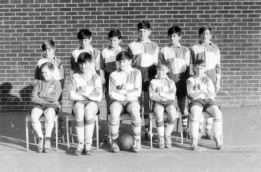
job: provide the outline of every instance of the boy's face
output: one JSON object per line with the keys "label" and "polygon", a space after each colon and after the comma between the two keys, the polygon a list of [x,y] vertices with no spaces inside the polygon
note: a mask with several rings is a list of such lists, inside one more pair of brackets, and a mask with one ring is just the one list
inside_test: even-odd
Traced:
{"label": "boy's face", "polygon": [[80,63],[80,67],[82,71],[82,72],[86,72],[91,70],[95,70],[95,65],[94,61],[90,62],[86,61],[85,63],[81,64]]}
{"label": "boy's face", "polygon": [[92,42],[92,37],[88,38],[82,39],[79,39],[80,46],[82,47],[86,47],[90,46],[91,40]]}
{"label": "boy's face", "polygon": [[164,78],[168,75],[167,74],[169,71],[168,67],[164,65],[160,65],[157,69],[157,76],[160,78]]}
{"label": "boy's face", "polygon": [[113,38],[109,38],[110,46],[113,48],[117,48],[120,44],[122,40],[117,37],[111,37]]}
{"label": "boy's face", "polygon": [[41,71],[41,74],[45,81],[46,80],[47,81],[52,79],[53,75],[53,71],[51,70],[47,67],[43,67]]}
{"label": "boy's face", "polygon": [[123,71],[125,71],[131,66],[132,60],[124,59],[125,60],[121,60],[117,61],[119,65],[119,68]]}
{"label": "boy's face", "polygon": [[196,76],[200,77],[203,76],[206,70],[206,67],[198,65],[194,67],[194,71]]}
{"label": "boy's face", "polygon": [[46,50],[44,52],[44,56],[48,58],[51,58],[55,56],[55,50],[53,46],[52,48],[49,44],[46,48]]}
{"label": "boy's face", "polygon": [[139,29],[138,32],[139,38],[142,40],[147,40],[148,39],[150,34],[151,34],[151,30],[149,29]]}
{"label": "boy's face", "polygon": [[211,32],[209,31],[211,30],[206,29],[208,30],[206,30],[201,34],[199,36],[202,42],[209,42],[211,40],[212,36]]}
{"label": "boy's face", "polygon": [[176,44],[180,43],[181,35],[180,36],[176,33],[174,33],[169,36],[170,37],[170,41],[172,44]]}

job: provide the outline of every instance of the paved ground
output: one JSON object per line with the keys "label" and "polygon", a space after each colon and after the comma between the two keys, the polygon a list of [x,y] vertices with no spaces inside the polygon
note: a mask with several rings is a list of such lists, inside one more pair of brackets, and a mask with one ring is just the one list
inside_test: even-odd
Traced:
{"label": "paved ground", "polygon": [[[154,139],[154,149],[150,150],[149,143],[143,139],[142,144],[142,151],[138,154],[123,151],[117,154],[109,153],[109,143],[103,142],[107,132],[107,125],[105,115],[101,113],[101,137],[100,150],[95,152],[90,156],[74,156],[73,154],[76,144],[72,144],[72,148],[68,151],[65,143],[59,143],[59,148],[58,152],[53,152],[49,154],[40,154],[36,152],[37,148],[33,141],[31,133],[30,136],[30,151],[26,153],[25,138],[25,117],[28,113],[0,113],[0,171],[79,171],[169,171],[261,171],[261,116],[260,107],[238,107],[236,108],[222,108],[224,119],[224,149],[221,151],[214,150],[215,146],[214,141],[209,141],[203,139],[199,141],[201,150],[197,152],[189,151],[189,142],[184,139],[184,143],[182,146],[179,138],[176,142],[173,135],[173,148],[161,150],[157,149],[157,145]],[[126,133],[130,132],[130,124],[124,122],[122,126],[122,133]]]}

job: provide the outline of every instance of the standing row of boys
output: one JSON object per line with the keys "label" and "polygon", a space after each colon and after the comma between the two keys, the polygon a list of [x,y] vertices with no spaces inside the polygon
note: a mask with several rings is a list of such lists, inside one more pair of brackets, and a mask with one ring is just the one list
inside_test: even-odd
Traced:
{"label": "standing row of boys", "polygon": [[[145,137],[148,137],[148,115],[151,109],[156,115],[156,124],[159,137],[159,148],[171,147],[171,140],[170,136],[173,129],[175,120],[178,116],[174,101],[177,95],[178,106],[182,116],[183,133],[187,137],[188,114],[185,109],[187,95],[190,101],[189,105],[191,132],[191,149],[198,149],[198,139],[202,137],[203,127],[201,115],[203,110],[208,112],[214,117],[214,137],[211,133],[213,119],[206,122],[206,138],[215,140],[217,149],[222,149],[221,135],[222,127],[222,115],[218,107],[214,102],[215,93],[219,91],[220,87],[220,53],[218,47],[210,41],[212,36],[210,27],[200,27],[199,32],[200,42],[192,47],[192,51],[180,44],[182,30],[177,26],[171,27],[168,31],[168,35],[170,39],[170,44],[160,50],[157,44],[149,39],[151,32],[151,25],[144,21],[138,24],[138,31],[139,39],[129,44],[127,51],[120,47],[122,34],[119,30],[111,30],[108,36],[110,46],[101,52],[91,46],[92,36],[91,32],[87,29],[83,29],[79,31],[77,37],[80,43],[80,48],[72,52],[70,73],[71,79],[69,93],[69,99],[74,102],[72,110],[76,120],[76,132],[79,144],[75,152],[76,156],[83,153],[90,154],[92,151],[92,138],[95,120],[95,115],[99,112],[98,108],[97,101],[101,101],[103,92],[105,92],[108,113],[110,113],[109,124],[109,129],[112,141],[111,146],[112,152],[119,152],[117,140],[119,134],[120,114],[124,112],[130,113],[132,120],[132,127],[134,135],[134,144],[132,148],[133,152],[139,152],[141,148],[141,131],[140,98],[142,92],[146,133]],[[43,57],[38,63],[35,76],[37,80],[32,95],[32,101],[36,104],[31,113],[32,119],[32,124],[39,137],[38,152],[51,152],[50,138],[53,127],[53,117],[57,113],[65,78],[63,66],[60,60],[55,57],[55,46],[53,40],[43,42],[42,48],[44,52]],[[46,128],[45,137],[43,135],[39,118],[43,113],[46,117]],[[164,111],[168,112],[168,123],[164,134]]]}

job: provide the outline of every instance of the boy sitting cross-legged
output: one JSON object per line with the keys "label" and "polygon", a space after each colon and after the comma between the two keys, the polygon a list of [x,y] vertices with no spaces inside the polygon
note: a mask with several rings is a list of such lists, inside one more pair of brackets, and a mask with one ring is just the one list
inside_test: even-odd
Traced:
{"label": "boy sitting cross-legged", "polygon": [[[152,109],[153,111],[156,115],[156,122],[157,130],[159,137],[159,148],[163,148],[165,147],[170,148],[172,144],[170,136],[174,127],[175,119],[178,117],[177,114],[176,108],[174,103],[176,91],[176,87],[174,81],[168,78],[167,74],[169,71],[169,63],[163,60],[158,64],[158,65],[156,78],[151,81],[150,83],[149,92],[150,98],[153,102],[153,106]],[[164,112],[166,111],[168,115],[168,122],[167,127],[165,133],[165,142],[164,139]]]}
{"label": "boy sitting cross-legged", "polygon": [[134,135],[134,144],[132,148],[133,152],[139,152],[141,148],[140,144],[141,140],[141,126],[140,105],[138,99],[141,94],[141,73],[138,69],[132,68],[131,64],[132,62],[132,55],[125,51],[123,51],[117,55],[116,60],[119,66],[119,69],[115,71],[110,75],[109,82],[109,95],[111,100],[110,111],[109,129],[111,133],[112,142],[111,147],[112,152],[119,152],[118,142],[120,118],[121,113],[126,112],[130,114],[132,119],[132,127]]}
{"label": "boy sitting cross-legged", "polygon": [[213,83],[211,79],[205,75],[206,67],[206,62],[203,60],[199,60],[194,63],[194,69],[195,75],[191,77],[187,80],[187,87],[188,95],[191,100],[191,102],[189,105],[190,116],[191,126],[191,149],[194,150],[198,149],[199,122],[200,118],[202,118],[202,112],[206,110],[209,114],[213,116],[214,120],[214,139],[216,143],[216,147],[220,150],[222,147],[221,137],[222,129],[222,114],[219,108],[215,103],[213,100],[214,100],[215,94],[215,88]]}

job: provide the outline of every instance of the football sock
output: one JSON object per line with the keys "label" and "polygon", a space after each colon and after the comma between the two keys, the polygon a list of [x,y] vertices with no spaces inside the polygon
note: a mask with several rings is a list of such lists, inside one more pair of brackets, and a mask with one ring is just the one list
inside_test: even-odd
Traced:
{"label": "football sock", "polygon": [[109,128],[111,135],[111,139],[114,140],[118,138],[119,134],[119,121],[115,123],[109,122]]}
{"label": "football sock", "polygon": [[132,127],[134,135],[134,138],[140,140],[141,132],[141,121],[136,122],[132,121],[131,124],[132,122]]}
{"label": "football sock", "polygon": [[87,120],[85,120],[84,130],[85,136],[85,143],[92,144],[92,140],[94,128],[95,122],[95,118]]}
{"label": "football sock", "polygon": [[213,122],[213,118],[207,118],[206,124],[206,128],[205,131],[207,132],[211,132],[211,130]]}
{"label": "football sock", "polygon": [[75,126],[77,137],[79,143],[84,143],[84,121],[76,121],[76,126]]}
{"label": "football sock", "polygon": [[175,120],[173,121],[169,121],[166,128],[166,133],[165,134],[166,136],[170,136],[173,130],[175,122]]}
{"label": "football sock", "polygon": [[156,120],[156,125],[158,134],[161,138],[161,135],[163,138],[164,134],[164,121],[161,121],[157,122]]}
{"label": "football sock", "polygon": [[32,125],[38,136],[39,137],[43,138],[43,135],[41,123],[40,121],[35,122],[37,123],[32,123]]}
{"label": "football sock", "polygon": [[54,125],[54,121],[49,122],[51,121],[48,122],[50,123],[46,122],[45,121],[45,126],[46,130],[45,137],[51,137],[51,135]]}

